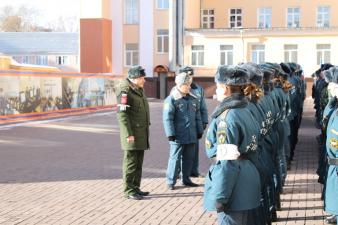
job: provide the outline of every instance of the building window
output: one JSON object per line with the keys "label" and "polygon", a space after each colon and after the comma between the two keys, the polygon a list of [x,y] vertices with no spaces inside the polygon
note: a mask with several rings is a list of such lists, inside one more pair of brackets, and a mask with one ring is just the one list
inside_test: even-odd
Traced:
{"label": "building window", "polygon": [[202,18],[201,24],[203,29],[209,29],[207,28],[213,29],[214,27],[214,10],[212,9],[204,9],[200,11],[202,12],[202,13],[201,20]]}
{"label": "building window", "polygon": [[298,58],[297,47],[298,49],[297,45],[284,45],[284,62],[292,62],[297,63]]}
{"label": "building window", "polygon": [[331,58],[330,55],[330,48],[331,48],[330,44],[317,44],[317,65],[320,65],[324,63],[330,63]]}
{"label": "building window", "polygon": [[27,64],[29,64],[29,56],[22,56],[22,63]]}
{"label": "building window", "polygon": [[41,55],[43,56],[38,56],[36,57],[36,61],[37,65],[48,65],[48,56],[46,55]]}
{"label": "building window", "polygon": [[220,64],[223,65],[233,65],[233,46],[231,45],[220,45]]}
{"label": "building window", "polygon": [[287,27],[292,28],[290,27],[296,28],[300,27],[300,8],[296,7],[291,7],[293,8],[288,8],[287,11]]}
{"label": "building window", "polygon": [[157,8],[160,9],[169,9],[169,0],[157,0]]}
{"label": "building window", "polygon": [[125,24],[138,24],[139,20],[139,0],[125,0]]}
{"label": "building window", "polygon": [[169,30],[157,30],[157,52],[160,53],[168,53],[169,44],[168,31]]}
{"label": "building window", "polygon": [[190,63],[194,66],[203,66],[204,64],[204,46],[202,45],[192,45],[191,49],[192,51],[192,63]]}
{"label": "building window", "polygon": [[257,64],[264,63],[265,61],[265,46],[263,45],[253,45],[251,49],[252,49],[252,62]]}
{"label": "building window", "polygon": [[238,9],[238,8],[236,9],[230,9],[230,28],[238,28],[242,27],[242,9]]}
{"label": "building window", "polygon": [[13,58],[16,62],[21,63],[22,63],[23,59],[23,57],[21,56],[13,56]]}
{"label": "building window", "polygon": [[134,66],[139,64],[139,55],[138,44],[126,44],[125,47],[125,66],[128,67]]}
{"label": "building window", "polygon": [[326,6],[321,6],[317,8],[317,26],[320,27],[329,27],[330,25],[330,7]]}
{"label": "building window", "polygon": [[271,19],[272,9],[269,7],[258,8],[258,27],[261,28],[270,28],[271,26]]}
{"label": "building window", "polygon": [[69,57],[67,56],[57,56],[56,59],[56,64],[59,65],[68,65],[69,63]]}

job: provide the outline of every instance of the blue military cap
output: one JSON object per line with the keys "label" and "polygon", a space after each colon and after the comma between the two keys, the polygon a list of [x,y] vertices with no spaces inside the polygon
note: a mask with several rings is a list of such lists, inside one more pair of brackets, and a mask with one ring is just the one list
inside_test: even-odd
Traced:
{"label": "blue military cap", "polygon": [[264,65],[266,64],[259,64],[259,67],[263,73],[263,80],[266,81],[270,81],[274,74],[274,70],[270,69],[269,68]]}
{"label": "blue military cap", "polygon": [[132,79],[146,76],[144,68],[143,68],[140,66],[135,66],[131,68],[130,68],[128,72],[128,78]]}
{"label": "blue military cap", "polygon": [[186,66],[184,67],[179,69],[179,73],[183,73],[184,72],[188,74],[189,75],[194,75],[194,71],[192,67]]}
{"label": "blue military cap", "polygon": [[292,63],[280,63],[280,66],[283,71],[287,74],[289,75],[295,72],[296,70],[296,64]]}
{"label": "blue military cap", "polygon": [[261,86],[262,84],[263,77],[263,73],[259,66],[257,64],[250,62],[248,62],[240,65],[238,66],[244,69],[248,72],[250,82],[258,86]]}
{"label": "blue military cap", "polygon": [[338,84],[338,66],[334,67],[330,67],[330,69],[324,71],[323,74],[324,72],[324,77],[326,82],[329,83],[331,82],[336,83]]}
{"label": "blue military cap", "polygon": [[273,77],[280,77],[280,76],[284,78],[285,79],[287,79],[288,74],[284,72],[279,64],[275,63],[269,63],[269,62],[262,65],[265,67],[271,69],[274,71]]}
{"label": "blue military cap", "polygon": [[219,66],[215,75],[215,82],[227,85],[231,85],[236,86],[249,84],[249,78],[248,71],[244,69],[239,67],[229,66]]}
{"label": "blue military cap", "polygon": [[180,86],[181,85],[188,84],[189,86],[192,82],[192,76],[185,72],[180,72],[182,73],[177,74],[175,78],[175,83]]}
{"label": "blue military cap", "polygon": [[333,68],[333,65],[329,63],[323,63],[325,64],[321,64],[321,66],[320,70],[323,71],[330,69],[332,66]]}

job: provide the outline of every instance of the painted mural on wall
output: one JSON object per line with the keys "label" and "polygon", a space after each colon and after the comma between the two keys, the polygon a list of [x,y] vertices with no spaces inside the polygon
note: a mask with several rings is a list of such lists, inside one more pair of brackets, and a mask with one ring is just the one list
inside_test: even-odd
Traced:
{"label": "painted mural on wall", "polygon": [[117,80],[112,80],[107,78],[81,77],[56,77],[14,76],[7,77],[5,76],[0,76],[0,116],[28,113],[34,113],[54,111],[66,109],[71,109],[89,107],[94,107],[111,106],[116,104],[115,87]]}

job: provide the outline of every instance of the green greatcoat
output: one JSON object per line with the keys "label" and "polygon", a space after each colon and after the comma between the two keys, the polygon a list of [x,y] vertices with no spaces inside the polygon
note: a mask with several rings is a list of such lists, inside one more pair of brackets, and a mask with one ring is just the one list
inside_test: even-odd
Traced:
{"label": "green greatcoat", "polygon": [[[121,148],[126,151],[135,150],[145,150],[149,149],[149,127],[150,123],[149,112],[149,105],[146,97],[142,88],[137,87],[127,79],[124,79],[119,85],[117,89],[117,104],[121,104],[121,96],[123,93],[127,94],[127,103],[128,107],[123,111],[118,105],[118,113],[117,113],[120,129]],[[135,136],[135,142],[131,143],[127,143],[127,136]]]}

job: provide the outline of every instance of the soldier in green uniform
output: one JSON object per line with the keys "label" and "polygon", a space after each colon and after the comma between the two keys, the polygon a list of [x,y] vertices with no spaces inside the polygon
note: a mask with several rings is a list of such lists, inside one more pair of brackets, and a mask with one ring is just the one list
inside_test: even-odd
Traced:
{"label": "soldier in green uniform", "polygon": [[119,84],[116,95],[117,95],[118,110],[117,115],[120,127],[120,135],[121,147],[124,152],[123,165],[123,174],[124,194],[127,199],[140,200],[145,196],[149,194],[149,192],[144,192],[140,190],[142,171],[142,167],[144,156],[144,150],[149,149],[149,128],[150,122],[148,101],[144,93],[143,87],[145,82],[145,71],[140,65],[132,68],[128,71],[128,77]]}

